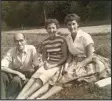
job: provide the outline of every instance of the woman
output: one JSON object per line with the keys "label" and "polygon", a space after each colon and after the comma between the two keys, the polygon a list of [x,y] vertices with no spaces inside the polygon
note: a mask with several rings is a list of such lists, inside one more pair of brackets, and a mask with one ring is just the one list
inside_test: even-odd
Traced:
{"label": "woman", "polygon": [[[49,36],[45,41],[44,39],[43,45],[43,49],[42,58],[43,62],[40,66],[40,67],[34,74],[29,81],[25,86],[18,96],[17,99],[33,99],[37,97],[38,95],[42,94],[48,90],[49,89],[49,85],[54,85],[57,80],[58,80],[60,73],[63,68],[63,65],[67,58],[67,45],[65,40],[63,40],[65,39],[59,36],[56,36],[59,26],[59,24],[57,20],[55,19],[48,19],[45,24],[45,27],[49,35]],[[53,80],[52,78],[53,76]],[[41,87],[41,91],[40,89]]]}
{"label": "woman", "polygon": [[72,61],[67,68],[66,66],[64,71],[68,72],[61,78],[60,82],[65,83],[72,80],[77,79],[79,81],[84,80],[82,81],[90,82],[94,82],[100,79],[102,79],[108,77],[110,72],[110,67],[108,59],[105,58],[101,56],[94,53],[95,51],[94,46],[94,42],[91,36],[90,35],[79,28],[80,21],[80,17],[78,15],[74,14],[68,14],[65,19],[65,24],[66,24],[68,29],[70,32],[70,33],[67,37],[66,35],[66,40],[68,47],[70,54],[71,52],[72,57]]}
{"label": "woman", "polygon": [[[97,81],[97,80],[105,78],[109,76],[110,68],[108,67],[110,67],[108,59],[105,58],[94,53],[95,52],[94,47],[94,42],[90,35],[87,33],[83,31],[79,28],[80,18],[78,15],[74,14],[68,14],[65,18],[65,23],[70,32],[67,36],[65,36],[66,41],[68,46],[69,52],[70,53],[69,56],[62,73],[63,75],[60,80],[56,82],[59,83],[63,83],[63,84],[76,79],[76,80],[80,81],[93,82]],[[54,89],[50,90],[44,95],[36,99],[46,99],[52,95],[56,93],[55,90],[56,89],[60,87],[61,86],[55,86],[55,88]],[[57,89],[60,90],[62,89]]]}

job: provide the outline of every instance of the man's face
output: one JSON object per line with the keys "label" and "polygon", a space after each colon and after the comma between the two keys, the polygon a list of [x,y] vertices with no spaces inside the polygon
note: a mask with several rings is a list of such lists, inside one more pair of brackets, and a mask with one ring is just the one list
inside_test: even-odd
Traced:
{"label": "man's face", "polygon": [[24,37],[23,34],[19,33],[21,34],[16,34],[15,37],[14,41],[15,41],[16,46],[19,51],[22,51],[24,49],[26,42]]}

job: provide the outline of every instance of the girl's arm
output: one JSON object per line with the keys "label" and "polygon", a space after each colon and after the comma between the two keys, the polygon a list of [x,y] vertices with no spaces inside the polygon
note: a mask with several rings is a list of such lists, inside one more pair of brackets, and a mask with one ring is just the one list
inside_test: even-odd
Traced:
{"label": "girl's arm", "polygon": [[43,47],[42,55],[42,59],[43,63],[45,61],[47,61],[47,52],[45,47]]}
{"label": "girl's arm", "polygon": [[67,45],[65,39],[64,42],[63,42],[61,47],[62,49],[63,58],[56,64],[55,63],[52,67],[60,66],[61,65],[66,61],[67,57]]}

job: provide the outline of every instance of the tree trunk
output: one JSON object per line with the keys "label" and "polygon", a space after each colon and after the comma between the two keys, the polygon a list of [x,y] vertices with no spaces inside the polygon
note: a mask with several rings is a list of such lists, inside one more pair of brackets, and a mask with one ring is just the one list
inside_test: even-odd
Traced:
{"label": "tree trunk", "polygon": [[43,6],[44,18],[45,23],[47,18],[46,15],[45,4],[45,2]]}

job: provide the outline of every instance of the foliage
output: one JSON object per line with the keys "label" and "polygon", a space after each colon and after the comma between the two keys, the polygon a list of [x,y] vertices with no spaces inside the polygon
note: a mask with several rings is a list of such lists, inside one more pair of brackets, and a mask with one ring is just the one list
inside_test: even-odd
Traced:
{"label": "foliage", "polygon": [[111,17],[110,9],[111,7],[111,1],[95,1],[85,0],[87,1],[81,0],[83,1],[2,1],[2,19],[4,23],[8,26],[12,28],[32,27],[39,26],[43,26],[46,19],[47,18],[54,18],[58,19],[60,23],[63,23],[64,19],[65,16],[69,13],[77,13],[81,18],[83,22],[87,21],[100,20],[110,19]]}

